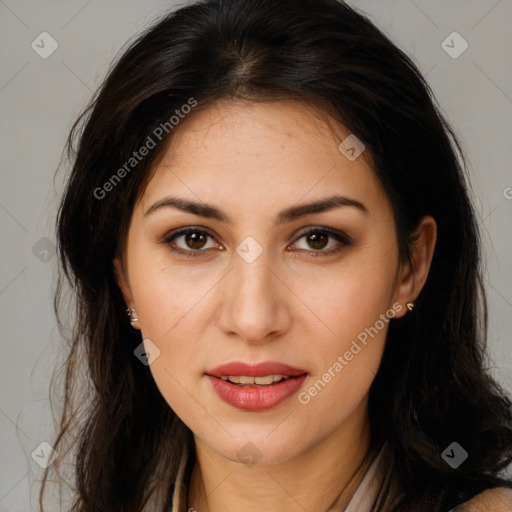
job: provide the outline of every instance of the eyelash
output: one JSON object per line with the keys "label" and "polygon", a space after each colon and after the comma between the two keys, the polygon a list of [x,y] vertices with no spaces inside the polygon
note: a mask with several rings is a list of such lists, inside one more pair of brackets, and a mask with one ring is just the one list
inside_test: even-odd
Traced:
{"label": "eyelash", "polygon": [[[346,234],[324,227],[316,227],[303,233],[296,239],[295,243],[302,238],[312,233],[322,234],[326,234],[338,241],[339,243],[335,248],[327,251],[319,250],[314,250],[308,251],[312,257],[325,256],[333,255],[339,252],[344,248],[353,245],[351,238]],[[176,247],[171,244],[175,239],[190,233],[198,233],[205,234],[210,237],[215,238],[207,231],[194,227],[188,227],[169,234],[162,239],[161,242],[169,246],[170,250],[176,253],[181,254],[187,257],[195,257],[206,251],[205,249],[191,250],[186,250]]]}

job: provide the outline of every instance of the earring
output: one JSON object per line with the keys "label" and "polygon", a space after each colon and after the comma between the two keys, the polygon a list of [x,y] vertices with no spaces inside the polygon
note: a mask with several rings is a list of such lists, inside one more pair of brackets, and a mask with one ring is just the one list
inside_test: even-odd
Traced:
{"label": "earring", "polygon": [[136,310],[134,309],[127,308],[126,311],[127,315],[129,316],[130,320],[131,323],[136,322],[140,321],[139,320],[136,313]]}
{"label": "earring", "polygon": [[411,302],[406,303],[406,306],[409,311],[412,311],[413,310],[415,306],[414,301],[409,301]]}

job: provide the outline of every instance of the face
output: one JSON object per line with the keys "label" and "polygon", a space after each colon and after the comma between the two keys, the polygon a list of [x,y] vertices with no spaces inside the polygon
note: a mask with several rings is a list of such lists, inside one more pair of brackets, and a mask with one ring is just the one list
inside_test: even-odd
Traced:
{"label": "face", "polygon": [[[190,114],[181,125],[133,212],[123,263],[116,261],[120,285],[128,306],[136,309],[143,338],[150,354],[156,346],[160,352],[149,368],[164,399],[203,444],[227,459],[239,461],[244,449],[256,450],[261,463],[278,463],[300,455],[343,428],[366,402],[368,391],[380,364],[390,319],[404,315],[396,233],[391,204],[365,158],[348,159],[337,146],[349,133],[301,103],[286,101],[274,103],[219,102],[207,109]],[[299,208],[312,202],[321,205],[308,210]],[[186,203],[199,203],[203,208],[187,208]],[[334,198],[327,206],[318,202]],[[218,368],[233,362],[230,368]]]}

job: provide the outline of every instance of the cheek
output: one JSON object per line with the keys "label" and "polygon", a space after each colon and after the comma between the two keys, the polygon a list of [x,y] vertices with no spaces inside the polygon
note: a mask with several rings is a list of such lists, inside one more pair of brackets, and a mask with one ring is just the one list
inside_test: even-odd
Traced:
{"label": "cheek", "polygon": [[366,394],[378,370],[384,349],[389,323],[395,314],[392,304],[397,252],[391,247],[386,251],[366,251],[358,256],[347,260],[328,276],[308,282],[315,282],[315,286],[304,286],[297,291],[313,312],[310,338],[315,340],[314,360],[316,372],[309,380],[305,393],[298,399],[313,410],[332,410],[337,421],[354,408]]}
{"label": "cheek", "polygon": [[344,311],[330,321],[336,330],[335,340],[330,342],[326,336],[315,347],[315,353],[312,358],[315,362],[315,373],[309,377],[303,390],[297,397],[298,403],[302,405],[306,413],[318,431],[328,431],[335,428],[347,420],[360,404],[367,394],[379,368],[385,346],[386,336],[391,315],[380,317],[380,308],[375,308],[376,314],[367,314],[363,311]]}
{"label": "cheek", "polygon": [[184,266],[175,265],[171,266],[165,255],[145,253],[141,250],[132,254],[130,281],[142,330],[141,334],[143,339],[148,339],[159,348],[159,355],[149,367],[156,384],[164,398],[178,414],[190,408],[190,396],[187,392],[193,390],[199,379],[198,358],[203,352],[200,346],[200,340],[204,339],[204,323],[208,320],[204,308],[208,301],[208,292],[212,290],[217,280],[212,277],[212,273],[203,271],[201,276],[194,275],[194,271],[189,272]]}
{"label": "cheek", "polygon": [[[143,328],[143,336],[150,338],[155,338],[172,347],[179,353],[182,345],[190,348],[198,337],[201,330],[201,312],[204,305],[208,300],[208,296],[215,287],[220,278],[205,265],[196,265],[172,264],[168,255],[161,249],[157,252],[144,254],[140,251],[137,258],[134,257],[131,281],[132,290],[136,300],[137,312]],[[168,343],[172,338],[174,343]]]}
{"label": "cheek", "polygon": [[[366,328],[374,325],[377,320],[391,308],[394,292],[394,283],[398,266],[396,248],[379,242],[372,247],[366,246],[350,253],[336,265],[327,270],[309,269],[299,269],[299,274],[294,274],[293,290],[313,314],[307,316],[315,322],[326,340],[337,341],[341,344],[354,338]],[[339,345],[335,348],[343,348]]]}

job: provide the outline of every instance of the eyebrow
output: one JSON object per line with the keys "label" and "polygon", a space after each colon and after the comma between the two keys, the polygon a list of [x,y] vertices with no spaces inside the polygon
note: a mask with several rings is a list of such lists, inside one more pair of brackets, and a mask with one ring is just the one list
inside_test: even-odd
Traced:
{"label": "eyebrow", "polygon": [[[311,214],[320,213],[341,207],[353,207],[365,214],[369,213],[367,208],[360,201],[340,195],[335,195],[312,202],[290,207],[280,212],[277,216],[276,224],[283,224]],[[145,217],[163,208],[170,207],[206,218],[214,219],[225,223],[230,224],[231,220],[227,215],[215,206],[204,203],[196,202],[176,197],[169,196],[159,200],[150,207],[144,214]]]}

